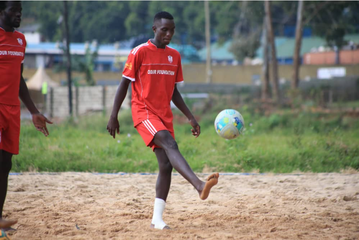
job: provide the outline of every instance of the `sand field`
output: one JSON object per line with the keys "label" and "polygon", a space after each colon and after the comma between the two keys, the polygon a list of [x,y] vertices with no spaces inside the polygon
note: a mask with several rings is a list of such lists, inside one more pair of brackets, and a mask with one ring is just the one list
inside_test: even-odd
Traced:
{"label": "sand field", "polygon": [[[219,183],[212,190],[208,199],[204,201],[200,200],[194,188],[178,174],[174,174],[163,220],[173,229],[162,231],[149,228],[152,215],[155,191],[156,174],[104,174],[65,172],[63,173],[26,173],[10,175],[7,200],[5,204],[4,214],[6,218],[18,219],[18,223],[13,227],[18,230],[9,234],[12,240],[46,240],[59,239],[63,240],[114,239],[316,239],[338,239],[342,240],[359,239],[359,173],[324,173],[314,174],[310,173],[288,174],[242,174],[220,173]],[[199,173],[200,179],[205,179],[209,174]]]}

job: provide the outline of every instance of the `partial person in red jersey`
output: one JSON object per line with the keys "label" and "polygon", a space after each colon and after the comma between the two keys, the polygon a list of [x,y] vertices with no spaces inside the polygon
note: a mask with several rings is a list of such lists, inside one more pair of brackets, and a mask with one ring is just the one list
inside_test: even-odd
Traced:
{"label": "partial person in red jersey", "polygon": [[8,178],[12,165],[12,156],[19,153],[20,119],[20,98],[32,115],[32,119],[34,126],[46,136],[49,134],[46,123],[53,123],[40,113],[31,99],[25,82],[22,76],[23,68],[23,63],[25,54],[26,42],[24,35],[16,30],[20,25],[22,13],[22,5],[20,1],[0,1],[0,228],[5,230],[17,222],[16,220],[7,220],[3,219],[3,208],[6,197],[8,182]]}

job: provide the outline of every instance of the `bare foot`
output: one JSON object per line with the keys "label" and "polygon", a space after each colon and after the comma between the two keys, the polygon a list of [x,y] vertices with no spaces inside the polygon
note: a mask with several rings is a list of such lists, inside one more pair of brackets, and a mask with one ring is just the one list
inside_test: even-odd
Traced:
{"label": "bare foot", "polygon": [[0,219],[0,229],[8,228],[17,223],[17,220],[10,220]]}
{"label": "bare foot", "polygon": [[203,200],[207,199],[208,196],[212,187],[216,185],[218,183],[219,173],[213,173],[215,174],[211,174],[207,179],[207,182],[206,182],[204,187],[201,193],[200,194],[200,198]]}

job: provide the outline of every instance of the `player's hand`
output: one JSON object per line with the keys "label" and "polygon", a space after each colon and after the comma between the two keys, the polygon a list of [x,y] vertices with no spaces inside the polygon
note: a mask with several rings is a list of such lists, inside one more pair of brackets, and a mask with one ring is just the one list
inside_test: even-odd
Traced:
{"label": "player's hand", "polygon": [[200,134],[200,126],[197,121],[194,118],[190,120],[190,123],[193,128],[191,129],[192,133],[192,135],[196,137],[197,138]]}
{"label": "player's hand", "polygon": [[116,116],[114,119],[114,117],[110,117],[110,118],[107,125],[107,129],[110,134],[114,139],[117,131],[117,135],[118,134],[120,133],[119,129],[120,127],[119,122]]}
{"label": "player's hand", "polygon": [[49,134],[46,124],[47,123],[51,124],[54,123],[49,120],[43,115],[39,113],[36,114],[32,114],[32,120],[34,125],[37,130],[41,132],[46,136],[50,135]]}

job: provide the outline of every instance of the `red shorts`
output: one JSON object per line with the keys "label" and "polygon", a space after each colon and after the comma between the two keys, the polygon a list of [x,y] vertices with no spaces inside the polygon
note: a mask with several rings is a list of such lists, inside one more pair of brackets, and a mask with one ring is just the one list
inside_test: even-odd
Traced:
{"label": "red shorts", "polygon": [[19,148],[20,126],[20,106],[12,105],[6,105],[0,104],[0,149],[8,152],[14,154],[19,154]]}
{"label": "red shorts", "polygon": [[152,142],[154,137],[156,133],[162,130],[166,130],[170,132],[174,139],[175,138],[174,134],[173,123],[171,122],[166,123],[156,116],[152,116],[151,118],[143,121],[137,125],[135,127],[139,134],[140,134],[146,145],[146,146],[150,147],[154,150],[156,148],[161,148]]}

